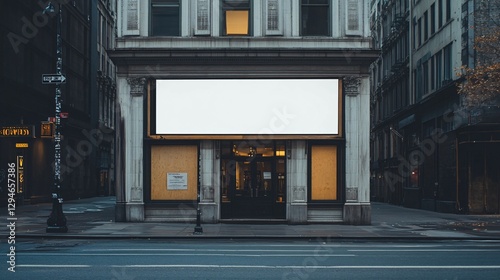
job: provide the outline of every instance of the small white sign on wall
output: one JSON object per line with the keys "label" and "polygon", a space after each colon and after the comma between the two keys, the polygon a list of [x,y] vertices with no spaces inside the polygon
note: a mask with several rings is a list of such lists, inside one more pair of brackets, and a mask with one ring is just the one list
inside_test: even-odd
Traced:
{"label": "small white sign on wall", "polygon": [[187,178],[187,173],[167,173],[167,190],[186,190],[188,189]]}

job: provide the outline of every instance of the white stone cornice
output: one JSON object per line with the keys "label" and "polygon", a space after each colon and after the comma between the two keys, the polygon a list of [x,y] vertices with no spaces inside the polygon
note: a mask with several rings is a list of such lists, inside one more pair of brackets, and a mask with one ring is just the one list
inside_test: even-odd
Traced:
{"label": "white stone cornice", "polygon": [[366,50],[372,50],[373,39],[369,38],[357,37],[334,38],[328,37],[277,37],[273,36],[269,37],[215,37],[211,36],[189,37],[149,37],[123,37],[117,38],[115,48],[116,50],[131,49],[138,51],[164,49],[194,50],[194,51],[206,49],[210,50],[223,49],[245,49],[249,48],[258,49],[316,49],[320,50],[324,49],[335,50],[346,52],[354,52]]}

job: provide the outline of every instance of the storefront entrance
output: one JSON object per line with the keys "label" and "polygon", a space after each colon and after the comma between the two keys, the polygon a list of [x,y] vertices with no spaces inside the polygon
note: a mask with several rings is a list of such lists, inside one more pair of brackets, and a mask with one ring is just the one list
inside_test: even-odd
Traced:
{"label": "storefront entrance", "polygon": [[254,146],[243,143],[234,143],[230,154],[221,160],[222,187],[221,194],[222,207],[221,210],[222,219],[285,219],[285,203],[286,199],[284,145],[280,150],[281,152],[276,153],[276,147],[272,145]]}

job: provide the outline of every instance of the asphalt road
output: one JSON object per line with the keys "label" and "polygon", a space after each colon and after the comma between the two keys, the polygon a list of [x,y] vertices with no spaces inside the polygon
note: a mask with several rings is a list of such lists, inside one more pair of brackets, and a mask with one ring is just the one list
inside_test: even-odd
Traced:
{"label": "asphalt road", "polygon": [[[112,279],[121,280],[144,279],[499,279],[500,271],[500,241],[446,241],[401,243],[363,242],[335,242],[327,240],[274,240],[270,241],[260,240],[52,240],[17,240],[13,246],[2,242],[1,249],[4,254],[0,275],[0,279]],[[15,272],[9,271],[11,254],[10,245],[15,247]]]}

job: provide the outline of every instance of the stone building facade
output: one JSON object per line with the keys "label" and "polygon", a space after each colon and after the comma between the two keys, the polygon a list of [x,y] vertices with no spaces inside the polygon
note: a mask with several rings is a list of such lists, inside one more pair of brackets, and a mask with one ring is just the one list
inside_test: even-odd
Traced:
{"label": "stone building facade", "polygon": [[343,222],[351,224],[369,224],[371,220],[369,184],[369,117],[370,87],[369,66],[378,54],[373,47],[368,21],[368,1],[322,0],[315,1],[281,0],[251,1],[204,0],[157,1],[120,0],[118,4],[118,33],[115,50],[110,55],[117,68],[117,177],[117,221],[194,221],[200,208],[202,222],[211,223],[230,221],[263,221],[297,223],[322,222]]}

